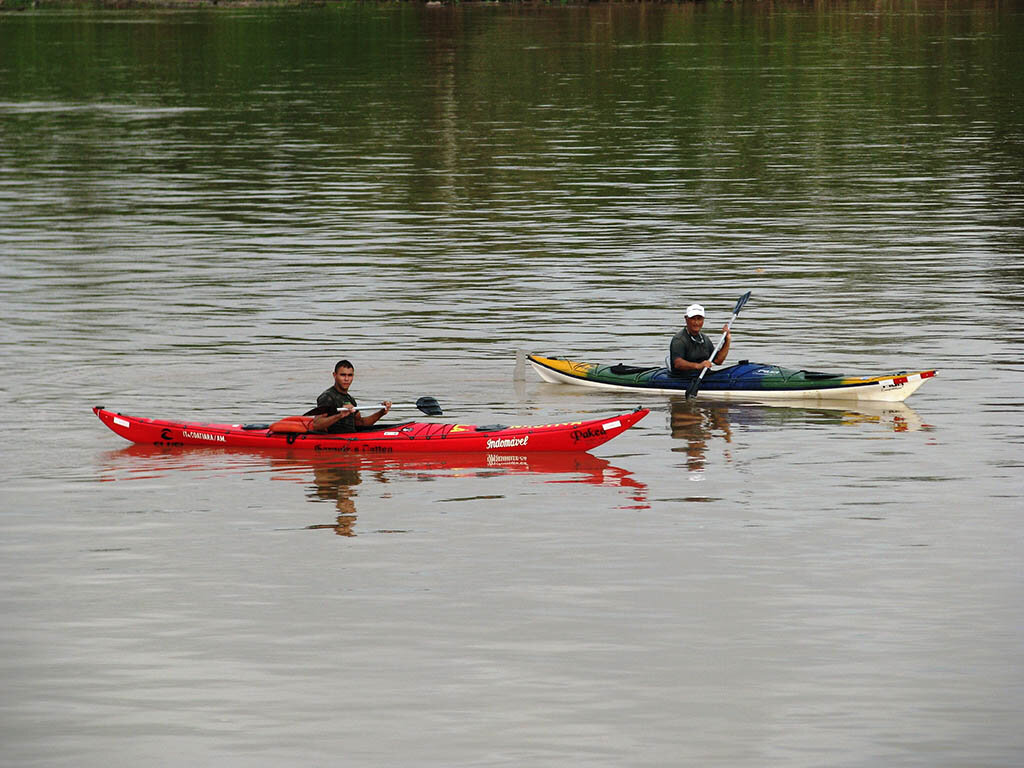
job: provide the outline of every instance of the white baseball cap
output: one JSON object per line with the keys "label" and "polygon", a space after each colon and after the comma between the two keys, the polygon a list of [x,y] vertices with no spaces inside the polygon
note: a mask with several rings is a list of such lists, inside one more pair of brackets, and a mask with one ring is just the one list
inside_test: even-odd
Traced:
{"label": "white baseball cap", "polygon": [[685,317],[688,318],[698,316],[705,317],[705,312],[703,306],[696,304],[690,304],[686,309],[685,313]]}

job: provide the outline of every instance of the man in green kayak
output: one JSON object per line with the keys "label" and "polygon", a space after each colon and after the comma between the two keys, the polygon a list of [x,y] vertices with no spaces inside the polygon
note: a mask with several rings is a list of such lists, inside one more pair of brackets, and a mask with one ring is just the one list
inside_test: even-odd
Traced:
{"label": "man in green kayak", "polygon": [[309,427],[310,431],[333,433],[353,432],[369,427],[390,411],[392,401],[384,401],[381,409],[368,416],[362,416],[357,409],[357,403],[348,391],[354,379],[354,366],[346,359],[338,361],[333,371],[334,385],[322,393],[317,400],[317,407],[306,414],[315,416]]}
{"label": "man in green kayak", "polygon": [[675,334],[671,341],[667,364],[674,373],[686,374],[699,372],[702,368],[711,368],[712,364],[720,365],[725,361],[730,347],[731,335],[728,322],[723,329],[725,338],[721,349],[712,362],[711,357],[714,351],[714,345],[708,337],[701,332],[705,318],[704,308],[698,304],[692,304],[685,310],[685,327]]}

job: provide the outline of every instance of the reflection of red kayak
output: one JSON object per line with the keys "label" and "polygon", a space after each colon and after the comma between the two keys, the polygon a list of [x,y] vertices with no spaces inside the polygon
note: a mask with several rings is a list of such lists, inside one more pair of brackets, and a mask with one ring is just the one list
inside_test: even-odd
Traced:
{"label": "reflection of red kayak", "polygon": [[136,444],[111,453],[107,469],[113,473],[110,480],[132,477],[141,479],[161,476],[166,473],[183,471],[266,470],[269,461],[270,468],[281,473],[274,478],[308,481],[308,472],[332,471],[347,472],[357,479],[360,472],[405,475],[428,473],[436,477],[457,477],[462,475],[549,474],[570,476],[545,482],[577,483],[636,489],[638,501],[642,499],[647,486],[633,477],[631,472],[586,452],[547,452],[530,455],[482,453],[457,453],[449,455],[408,453],[399,456],[357,455],[334,455],[281,448],[258,450],[235,448],[204,449],[187,446]]}
{"label": "reflection of red kayak", "polygon": [[382,426],[354,433],[328,434],[309,433],[289,434],[273,432],[266,425],[214,424],[171,421],[127,416],[96,407],[93,411],[112,431],[133,442],[165,446],[189,445],[210,447],[283,448],[339,455],[348,454],[390,455],[397,453],[427,453],[478,452],[490,455],[532,455],[538,452],[590,450],[617,436],[648,414],[649,410],[641,409],[612,417],[532,426],[485,426],[415,422]]}

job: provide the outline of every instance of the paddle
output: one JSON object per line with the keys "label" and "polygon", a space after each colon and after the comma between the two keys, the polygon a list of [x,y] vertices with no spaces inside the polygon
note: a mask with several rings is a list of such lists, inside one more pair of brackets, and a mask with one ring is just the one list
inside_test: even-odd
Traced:
{"label": "paddle", "polygon": [[[709,368],[703,368],[700,372],[699,376],[695,377],[686,390],[686,398],[690,399],[696,396],[700,387],[703,377]],[[734,308],[732,316],[726,325],[729,328],[751,296],[751,292],[748,291],[738,299]],[[710,358],[713,361],[723,346],[727,335],[724,331]]]}
{"label": "paddle", "polygon": [[[435,398],[428,396],[424,396],[417,399],[415,403],[392,403],[392,409],[399,408],[417,408],[425,414],[431,416],[442,416],[443,412],[438,402]],[[373,411],[383,406],[382,405],[372,406]],[[363,407],[358,407],[354,410],[364,410]],[[367,406],[365,409],[370,410],[371,406]]]}
{"label": "paddle", "polygon": [[[415,403],[392,403],[392,409],[399,408],[417,408],[425,414],[431,416],[442,416],[443,412],[437,400],[433,397],[428,396],[424,396],[417,399]],[[334,408],[324,407],[317,407],[303,414],[306,416],[313,416],[325,414],[334,411]],[[376,410],[382,407],[382,404],[371,406],[364,406],[355,408],[354,410]]]}

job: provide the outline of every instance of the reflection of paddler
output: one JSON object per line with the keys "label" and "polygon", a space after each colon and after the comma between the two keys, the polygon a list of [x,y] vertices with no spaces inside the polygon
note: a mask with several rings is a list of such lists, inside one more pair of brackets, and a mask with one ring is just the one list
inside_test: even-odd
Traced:
{"label": "reflection of paddler", "polygon": [[338,535],[354,536],[354,527],[357,516],[354,498],[357,494],[354,487],[362,482],[359,470],[351,465],[313,464],[314,486],[309,497],[325,501],[335,501],[337,513],[336,523],[331,525],[310,525],[309,529],[334,528]]}
{"label": "reflection of paddler", "polygon": [[727,443],[731,443],[731,427],[729,417],[729,405],[725,403],[717,403],[697,404],[691,401],[673,401],[671,405],[670,424],[672,439],[686,440],[688,445],[671,450],[687,454],[687,469],[691,471],[702,471],[706,462],[707,442],[719,432]]}

